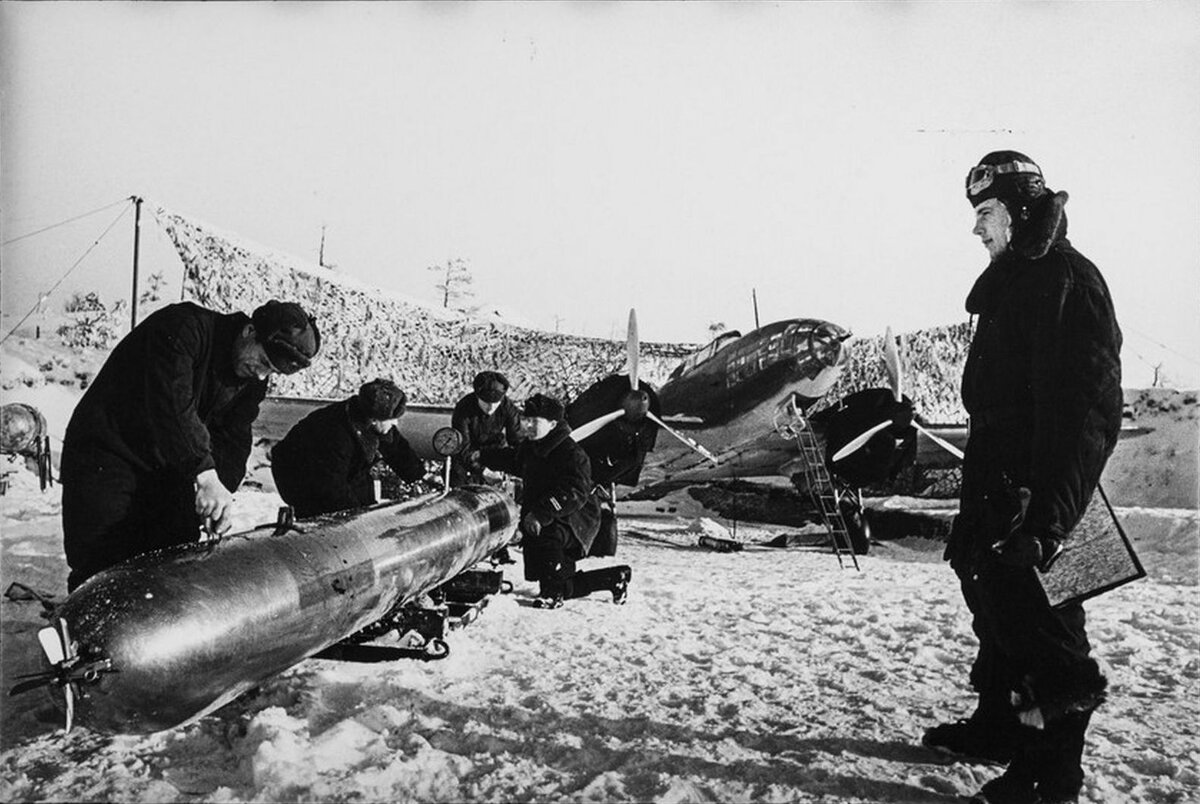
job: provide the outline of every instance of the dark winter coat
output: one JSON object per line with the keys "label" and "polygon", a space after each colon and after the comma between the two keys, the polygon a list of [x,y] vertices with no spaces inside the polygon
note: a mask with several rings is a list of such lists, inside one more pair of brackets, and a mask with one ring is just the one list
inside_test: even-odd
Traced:
{"label": "dark winter coat", "polygon": [[244,476],[251,445],[251,428],[267,389],[266,381],[239,378],[234,374],[233,351],[235,340],[251,319],[242,313],[221,314],[187,302],[171,305],[151,314],[118,343],[73,411],[64,440],[62,475],[67,482],[93,464],[95,455],[114,457],[141,473],[171,473],[188,479],[214,467],[223,483],[230,491],[236,490]]}
{"label": "dark winter coat", "polygon": [[515,447],[482,450],[481,459],[486,467],[519,476],[523,483],[521,515],[533,514],[543,527],[556,523],[566,526],[579,544],[583,555],[587,555],[599,528],[600,518],[600,505],[594,494],[589,457],[570,436],[570,427],[561,421],[547,436],[537,441],[525,440]]}
{"label": "dark winter coat", "polygon": [[424,463],[395,428],[382,435],[371,428],[366,417],[359,412],[352,398],[317,409],[298,422],[271,450],[272,471],[280,496],[302,517],[366,506],[376,502],[371,468],[381,459],[402,479],[410,482],[421,479],[425,473]]}
{"label": "dark winter coat", "polygon": [[462,452],[452,458],[451,473],[451,485],[456,487],[469,483],[484,483],[482,467],[472,453],[484,449],[514,446],[522,440],[523,436],[520,423],[520,414],[515,404],[508,397],[503,398],[495,411],[489,416],[479,406],[477,393],[473,392],[463,397],[456,405],[452,414],[451,425],[465,437],[465,445]]}
{"label": "dark winter coat", "polygon": [[489,415],[480,408],[477,395],[474,391],[463,397],[456,405],[452,414],[451,426],[466,437],[466,450],[478,450],[514,446],[522,439],[520,423],[520,414],[515,404],[506,397],[502,399],[495,412]]}
{"label": "dark winter coat", "polygon": [[1024,526],[1033,534],[1062,538],[1079,522],[1119,434],[1123,407],[1119,353],[1122,340],[1108,288],[1096,266],[1072,247],[1066,237],[1065,192],[1047,196],[1011,247],[982,273],[967,299],[967,310],[979,317],[963,375],[962,398],[972,423],[966,451],[961,513],[955,528],[956,550],[968,547],[974,554],[998,537],[987,522],[1005,480],[1032,490]]}

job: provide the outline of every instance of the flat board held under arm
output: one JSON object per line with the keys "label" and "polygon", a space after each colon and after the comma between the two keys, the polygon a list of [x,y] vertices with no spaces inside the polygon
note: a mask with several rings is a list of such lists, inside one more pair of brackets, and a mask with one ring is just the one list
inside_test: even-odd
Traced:
{"label": "flat board held under arm", "polygon": [[1066,539],[1064,552],[1047,573],[1038,572],[1037,576],[1051,605],[1056,607],[1085,600],[1145,576],[1145,571],[1101,487],[1097,487],[1082,518]]}

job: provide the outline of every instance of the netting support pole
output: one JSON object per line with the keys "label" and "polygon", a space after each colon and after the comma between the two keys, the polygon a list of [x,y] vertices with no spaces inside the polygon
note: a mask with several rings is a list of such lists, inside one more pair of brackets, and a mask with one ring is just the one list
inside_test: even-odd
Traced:
{"label": "netting support pole", "polygon": [[132,275],[131,310],[131,331],[136,326],[137,320],[138,287],[139,281],[140,221],[141,207],[144,199],[136,196],[130,196],[135,205],[135,218],[133,248]]}

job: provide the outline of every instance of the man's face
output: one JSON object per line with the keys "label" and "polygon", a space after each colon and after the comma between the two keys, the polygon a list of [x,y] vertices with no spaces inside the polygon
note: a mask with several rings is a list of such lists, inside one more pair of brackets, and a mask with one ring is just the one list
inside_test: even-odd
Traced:
{"label": "man's face", "polygon": [[370,420],[370,426],[379,434],[384,435],[394,428],[398,426],[399,417],[382,420]]}
{"label": "man's face", "polygon": [[997,199],[993,198],[984,201],[975,207],[975,223],[972,233],[979,236],[993,262],[1006,250],[1011,240],[1012,232],[1012,220],[1005,205]]}
{"label": "man's face", "polygon": [[271,375],[278,373],[269,360],[263,346],[255,339],[253,326],[248,325],[235,341],[233,359],[235,375],[240,378],[264,380]]}
{"label": "man's face", "polygon": [[537,441],[547,436],[554,428],[556,422],[537,416],[522,416],[522,421],[523,427],[531,440]]}
{"label": "man's face", "polygon": [[480,397],[477,397],[477,402],[479,407],[485,414],[490,415],[494,414],[501,404],[501,399],[494,402],[489,402]]}

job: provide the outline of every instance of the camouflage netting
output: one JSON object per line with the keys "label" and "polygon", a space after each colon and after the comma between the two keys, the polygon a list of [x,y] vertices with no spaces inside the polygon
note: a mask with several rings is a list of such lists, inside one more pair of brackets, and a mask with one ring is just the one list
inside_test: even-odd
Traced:
{"label": "camouflage netting", "polygon": [[[923,422],[935,424],[962,424],[967,417],[959,396],[959,389],[971,337],[971,326],[968,321],[959,324],[922,329],[901,335],[900,351],[902,358],[902,392],[913,400],[914,407]],[[867,339],[854,339],[848,343],[849,354],[848,367],[825,399],[833,400],[862,389],[888,386],[883,359],[884,336]]]}
{"label": "camouflage netting", "polygon": [[[474,319],[460,312],[435,307],[381,291],[321,267],[261,248],[159,207],[154,216],[174,242],[185,267],[184,297],[219,311],[250,310],[271,298],[297,301],[318,319],[324,346],[312,368],[291,376],[274,378],[273,394],[333,398],[353,393],[361,383],[377,376],[390,377],[406,390],[412,403],[451,404],[469,389],[476,371],[495,368],[509,376],[515,400],[541,390],[568,401],[600,377],[625,370],[624,342],[563,335]],[[905,390],[926,422],[958,423],[966,420],[957,396],[970,335],[969,323],[910,332],[902,338]],[[829,398],[887,383],[882,360],[883,336],[849,342],[850,363]],[[647,381],[659,386],[682,358],[696,348],[695,344],[641,343],[638,370]]]}
{"label": "camouflage netting", "polygon": [[[625,345],[621,342],[570,336],[475,320],[458,311],[432,307],[384,293],[328,270],[250,245],[159,207],[154,215],[175,244],[185,268],[184,297],[217,311],[249,311],[271,298],[298,302],[317,319],[322,335],[322,349],[311,368],[292,376],[273,378],[272,394],[332,398],[351,394],[364,382],[379,376],[391,378],[407,392],[411,404],[452,404],[470,389],[474,374],[483,369],[501,370],[511,381],[511,397],[519,400],[539,391],[569,400],[599,378],[625,370]],[[652,384],[660,384],[683,357],[695,349],[696,345],[641,343],[639,353],[639,373]]]}

